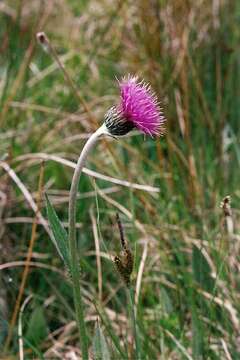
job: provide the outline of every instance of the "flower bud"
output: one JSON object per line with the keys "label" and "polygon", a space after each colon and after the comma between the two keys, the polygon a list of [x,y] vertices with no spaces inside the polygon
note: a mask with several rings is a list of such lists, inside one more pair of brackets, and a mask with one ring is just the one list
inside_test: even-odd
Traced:
{"label": "flower bud", "polygon": [[131,122],[125,119],[121,111],[117,109],[118,108],[114,106],[109,109],[105,115],[104,120],[105,125],[109,133],[109,135],[116,136],[121,136],[125,135],[134,128],[134,124]]}

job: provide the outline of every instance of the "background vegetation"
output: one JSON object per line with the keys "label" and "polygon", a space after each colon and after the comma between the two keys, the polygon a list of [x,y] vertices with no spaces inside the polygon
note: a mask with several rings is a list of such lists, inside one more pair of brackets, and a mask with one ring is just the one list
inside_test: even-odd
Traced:
{"label": "background vegetation", "polygon": [[[84,285],[85,311],[90,341],[93,336],[98,319],[112,359],[121,359],[118,345],[130,359],[134,349],[128,318],[124,286],[110,258],[119,252],[120,246],[115,214],[119,213],[130,245],[135,255],[133,281],[138,280],[138,320],[143,359],[240,359],[239,281],[240,260],[239,253],[239,167],[240,163],[239,124],[240,73],[239,68],[240,2],[232,0],[118,0],[62,0],[38,1],[10,0],[0,2],[0,107],[0,250],[0,348],[5,346],[19,291],[23,292],[20,315],[16,317],[12,339],[6,353],[15,359],[24,347],[24,358],[75,359],[80,357],[77,330],[74,319],[72,291],[68,276],[43,224],[32,202],[40,205],[42,215],[46,218],[46,209],[42,193],[47,192],[60,218],[67,224],[67,202],[72,174],[71,161],[76,161],[86,138],[100,124],[107,109],[117,101],[119,93],[115,79],[129,73],[136,74],[150,83],[159,95],[167,121],[167,135],[159,140],[145,139],[137,133],[120,140],[101,140],[89,158],[88,168],[98,173],[96,177],[85,175],[81,178],[78,208],[78,236],[82,262],[82,281]],[[36,43],[36,31],[45,31],[87,105],[87,109],[68,85],[53,59]],[[20,291],[25,262],[30,245],[34,243],[29,271],[26,282]],[[231,195],[233,210],[224,212],[219,205],[225,195]],[[119,184],[114,178],[155,188],[145,190]],[[22,328],[24,344],[19,343],[18,336]],[[44,178],[43,183],[38,185],[41,172]],[[102,178],[103,174],[112,177],[107,181]]]}

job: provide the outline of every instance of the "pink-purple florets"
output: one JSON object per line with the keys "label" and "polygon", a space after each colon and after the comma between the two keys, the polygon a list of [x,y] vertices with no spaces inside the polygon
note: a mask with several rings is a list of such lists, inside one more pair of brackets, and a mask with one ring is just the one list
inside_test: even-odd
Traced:
{"label": "pink-purple florets", "polygon": [[159,104],[156,95],[152,91],[149,85],[143,82],[144,81],[139,82],[137,77],[129,76],[122,79],[119,83],[121,94],[121,99],[120,103],[118,107],[121,112],[123,117],[128,121],[133,123],[135,127],[147,135],[156,136],[164,134],[164,125],[165,119]]}
{"label": "pink-purple florets", "polygon": [[152,91],[149,85],[143,82],[144,81],[139,82],[137,77],[134,77],[129,75],[129,76],[119,81],[119,85],[121,94],[119,103],[115,106],[111,107],[105,114],[104,121],[105,126],[109,135],[114,136],[122,136],[126,134],[134,128],[136,128],[145,134],[152,136],[162,135],[164,132],[164,125],[165,119],[164,117],[156,96]]}

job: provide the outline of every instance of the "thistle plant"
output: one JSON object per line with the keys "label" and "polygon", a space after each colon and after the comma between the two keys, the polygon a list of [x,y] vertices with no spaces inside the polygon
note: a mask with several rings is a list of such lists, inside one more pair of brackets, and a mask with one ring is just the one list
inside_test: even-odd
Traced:
{"label": "thistle plant", "polygon": [[[68,240],[69,252],[62,256],[69,265],[73,284],[74,301],[76,312],[76,316],[80,337],[83,360],[88,359],[88,350],[87,337],[84,319],[83,303],[82,299],[80,281],[79,257],[76,236],[76,206],[78,189],[81,173],[89,153],[100,136],[105,135],[116,138],[123,136],[133,129],[138,129],[143,133],[152,137],[164,134],[164,124],[165,120],[160,106],[155,95],[148,84],[138,81],[138,78],[130,75],[118,81],[120,92],[120,98],[118,104],[112,107],[106,112],[103,123],[90,137],[83,148],[78,160],[74,173],[71,185],[69,201],[69,225]],[[124,251],[129,263],[132,261],[131,254],[125,246]],[[123,266],[125,275],[127,280],[127,275],[126,265],[124,265],[116,259],[116,265],[120,267]],[[64,243],[66,237],[63,229],[61,229],[62,243]],[[53,212],[48,202],[48,212]],[[127,282],[130,282],[130,270]],[[62,249],[58,249],[60,253]]]}

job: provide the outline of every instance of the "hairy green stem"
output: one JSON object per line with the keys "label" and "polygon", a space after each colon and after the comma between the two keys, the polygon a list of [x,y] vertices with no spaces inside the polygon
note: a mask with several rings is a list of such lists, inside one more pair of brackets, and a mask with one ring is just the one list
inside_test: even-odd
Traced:
{"label": "hairy green stem", "polygon": [[95,133],[93,133],[86,143],[79,157],[74,173],[71,185],[69,200],[69,244],[70,254],[71,272],[73,284],[74,306],[75,304],[76,317],[79,333],[83,360],[88,360],[88,342],[85,324],[84,319],[84,313],[80,282],[80,265],[79,260],[77,243],[76,236],[76,206],[79,182],[82,170],[86,161],[86,159],[90,151],[95,144],[99,136],[106,133],[106,129],[103,124]]}

